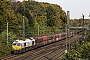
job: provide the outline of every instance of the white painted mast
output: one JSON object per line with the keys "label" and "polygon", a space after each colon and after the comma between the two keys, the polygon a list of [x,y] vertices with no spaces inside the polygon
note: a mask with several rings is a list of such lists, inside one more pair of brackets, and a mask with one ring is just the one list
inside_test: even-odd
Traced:
{"label": "white painted mast", "polygon": [[8,22],[7,24],[7,47],[8,45]]}

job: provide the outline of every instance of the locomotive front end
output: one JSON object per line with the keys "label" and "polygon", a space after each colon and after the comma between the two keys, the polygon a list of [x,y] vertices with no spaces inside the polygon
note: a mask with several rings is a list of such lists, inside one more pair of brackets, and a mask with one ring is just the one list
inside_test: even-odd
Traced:
{"label": "locomotive front end", "polygon": [[16,41],[12,43],[12,49],[13,49],[12,53],[21,53],[22,47],[20,40],[16,40]]}
{"label": "locomotive front end", "polygon": [[19,43],[13,43],[12,46],[13,50],[21,50],[21,44]]}

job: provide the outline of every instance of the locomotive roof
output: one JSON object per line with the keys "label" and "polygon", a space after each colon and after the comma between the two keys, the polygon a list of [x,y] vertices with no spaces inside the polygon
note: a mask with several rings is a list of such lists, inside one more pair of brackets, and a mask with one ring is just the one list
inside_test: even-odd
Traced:
{"label": "locomotive roof", "polygon": [[12,43],[20,43],[31,42],[36,40],[33,39],[27,39],[23,40],[17,40]]}

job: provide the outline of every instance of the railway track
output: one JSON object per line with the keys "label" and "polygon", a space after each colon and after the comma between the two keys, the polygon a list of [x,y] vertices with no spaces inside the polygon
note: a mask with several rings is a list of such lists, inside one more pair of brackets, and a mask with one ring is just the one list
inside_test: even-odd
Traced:
{"label": "railway track", "polygon": [[[35,60],[44,56],[46,56],[47,54],[50,54],[53,53],[55,50],[58,50],[58,48],[61,48],[58,45],[60,42],[57,42],[57,44],[54,43],[54,44],[50,44],[51,45],[45,46],[45,47],[42,47],[38,49],[36,49],[28,52],[26,52],[26,54],[23,54],[23,55],[19,56],[19,58],[15,58],[14,60],[17,60],[18,59],[19,60],[20,59],[20,60],[25,60],[26,58],[27,60],[34,60],[35,59]],[[29,58],[27,59],[28,56]],[[22,59],[21,57],[23,57]],[[26,56],[24,57],[24,56]],[[40,50],[39,49],[40,49]],[[27,56],[27,57],[26,57]]]}
{"label": "railway track", "polygon": [[[30,51],[20,54],[18,54],[6,57],[1,59],[2,60],[58,60],[64,55],[65,47],[66,40],[62,40],[57,42],[41,47]],[[75,35],[74,37],[70,38],[72,44],[73,41],[74,43],[75,38],[79,37],[81,36],[77,36]]]}

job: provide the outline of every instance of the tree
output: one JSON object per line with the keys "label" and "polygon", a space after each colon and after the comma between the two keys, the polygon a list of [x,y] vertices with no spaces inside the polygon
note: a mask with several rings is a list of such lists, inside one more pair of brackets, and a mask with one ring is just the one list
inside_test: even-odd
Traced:
{"label": "tree", "polygon": [[5,29],[5,25],[10,19],[9,20],[10,14],[10,2],[9,2],[5,0],[2,1],[0,0],[0,25],[1,29],[0,32],[4,30]]}
{"label": "tree", "polygon": [[56,12],[52,6],[50,6],[52,5],[48,6],[46,10],[47,14],[46,16],[47,18],[47,26],[55,26],[56,14]]}
{"label": "tree", "polygon": [[60,8],[60,6],[56,4],[52,4],[52,7],[53,5],[55,12],[56,10],[56,18],[57,16],[55,23],[56,27],[60,28],[64,28],[65,26],[66,18],[66,14],[64,10],[63,11],[61,6]]}

